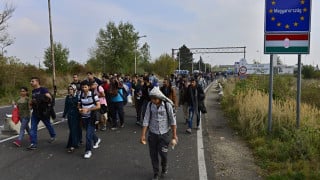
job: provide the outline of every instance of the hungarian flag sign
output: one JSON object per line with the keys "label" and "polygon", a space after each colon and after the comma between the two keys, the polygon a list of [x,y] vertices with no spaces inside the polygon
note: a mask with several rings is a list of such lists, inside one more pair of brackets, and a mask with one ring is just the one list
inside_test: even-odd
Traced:
{"label": "hungarian flag sign", "polygon": [[310,38],[309,33],[305,33],[299,34],[301,33],[291,34],[274,34],[272,33],[268,34],[269,33],[265,34],[265,43],[264,48],[265,46],[265,54],[309,54],[310,48]]}

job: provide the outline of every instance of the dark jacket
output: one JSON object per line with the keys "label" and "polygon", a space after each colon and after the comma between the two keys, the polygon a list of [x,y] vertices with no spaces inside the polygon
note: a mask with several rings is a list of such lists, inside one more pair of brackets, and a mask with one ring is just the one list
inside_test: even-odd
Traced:
{"label": "dark jacket", "polygon": [[[195,108],[193,109],[199,110],[199,104],[203,103],[203,102],[205,98],[205,94],[203,88],[199,85],[198,84],[194,87],[196,88],[191,87],[191,85],[188,86],[188,93],[187,93],[189,98],[187,99],[188,101],[189,106],[193,106]],[[198,111],[194,111],[197,113],[198,113]]]}

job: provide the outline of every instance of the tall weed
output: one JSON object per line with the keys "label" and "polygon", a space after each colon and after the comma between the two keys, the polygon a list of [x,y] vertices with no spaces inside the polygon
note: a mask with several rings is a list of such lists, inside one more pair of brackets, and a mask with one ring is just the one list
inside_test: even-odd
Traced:
{"label": "tall weed", "polygon": [[[294,90],[292,82],[288,82],[286,76],[283,81],[280,79],[277,81],[283,83],[283,87],[287,93],[283,92],[273,95],[272,114],[272,132],[268,133],[267,129],[268,123],[268,111],[269,97],[268,90],[264,87],[266,82],[262,81],[257,77],[252,77],[251,79],[245,80],[235,80],[229,81],[224,86],[224,93],[223,106],[227,115],[232,119],[230,123],[240,131],[242,135],[248,139],[250,146],[253,150],[257,158],[257,163],[266,170],[266,178],[271,179],[313,179],[319,175],[320,169],[320,111],[314,104],[304,103],[301,104],[300,115],[301,119],[300,128],[296,128],[296,100],[293,98]],[[265,80],[265,77],[260,78]]]}

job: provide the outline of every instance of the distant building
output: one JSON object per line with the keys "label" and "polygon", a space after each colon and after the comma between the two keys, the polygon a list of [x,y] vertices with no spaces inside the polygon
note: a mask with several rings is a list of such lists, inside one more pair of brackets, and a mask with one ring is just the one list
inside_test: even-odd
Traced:
{"label": "distant building", "polygon": [[[248,64],[246,60],[247,59],[240,59],[240,61],[239,62],[235,62],[234,66],[235,74],[239,74],[237,73],[243,74],[247,74],[245,75],[251,74],[255,74],[266,75],[270,74],[270,64]],[[281,65],[277,65],[277,63],[273,63],[274,65],[274,73],[277,74],[294,74],[294,66]]]}

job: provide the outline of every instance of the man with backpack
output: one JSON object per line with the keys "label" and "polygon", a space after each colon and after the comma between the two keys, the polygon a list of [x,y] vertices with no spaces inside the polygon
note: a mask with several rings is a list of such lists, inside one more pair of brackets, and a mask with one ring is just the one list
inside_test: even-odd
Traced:
{"label": "man with backpack", "polygon": [[32,92],[32,96],[31,105],[33,112],[32,110],[31,121],[31,128],[30,133],[31,143],[29,147],[26,149],[33,150],[37,149],[37,135],[38,125],[40,121],[41,120],[47,128],[50,135],[50,140],[47,142],[51,143],[55,141],[56,134],[54,129],[50,121],[50,117],[52,113],[52,102],[53,98],[46,87],[41,87],[40,83],[40,79],[37,77],[32,77],[30,83],[33,89]]}
{"label": "man with backpack", "polygon": [[81,84],[82,91],[81,91],[79,100],[78,104],[78,108],[82,118],[83,124],[86,130],[86,144],[84,158],[87,159],[91,157],[92,155],[92,148],[96,149],[97,148],[98,148],[101,141],[101,139],[96,136],[95,131],[96,114],[97,112],[100,108],[100,104],[98,96],[94,94],[94,92],[90,90],[91,83],[87,81],[82,81]]}
{"label": "man with backpack", "polygon": [[[140,141],[142,144],[146,144],[146,139],[148,139],[149,148],[150,156],[152,162],[153,170],[153,179],[156,180],[159,178],[159,154],[161,158],[161,172],[160,177],[162,178],[167,175],[168,171],[168,162],[167,155],[170,142],[170,126],[172,131],[172,136],[171,141],[172,145],[175,145],[178,139],[176,132],[176,119],[173,112],[173,105],[172,101],[165,96],[159,89],[159,87],[154,87],[150,92],[150,96],[151,100],[146,107],[145,113],[142,126],[143,126]],[[146,133],[149,128],[148,138],[146,138]]]}

